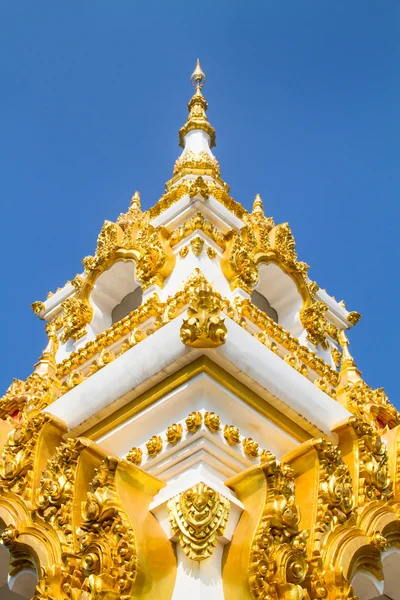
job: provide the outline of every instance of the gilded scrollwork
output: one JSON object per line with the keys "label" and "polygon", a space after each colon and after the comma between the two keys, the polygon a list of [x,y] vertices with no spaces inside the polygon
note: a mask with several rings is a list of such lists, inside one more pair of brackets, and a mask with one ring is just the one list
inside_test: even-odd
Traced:
{"label": "gilded scrollwork", "polygon": [[221,305],[221,296],[215,292],[209,283],[202,276],[197,285],[194,286],[191,302],[187,310],[187,318],[184,319],[180,330],[180,336],[182,341],[185,345],[202,348],[211,348],[219,346],[225,343],[227,333],[227,329],[223,318],[220,317]]}
{"label": "gilded scrollwork", "polygon": [[36,447],[40,433],[45,424],[50,421],[50,415],[45,413],[40,413],[32,418],[23,420],[10,434],[8,438],[7,443],[4,447],[0,460],[0,490],[9,490],[19,495],[23,498],[27,498],[31,490]]}
{"label": "gilded scrollwork", "polygon": [[201,237],[197,236],[191,240],[190,244],[194,255],[198,257],[199,256],[200,256],[203,250],[204,245],[204,241]]}
{"label": "gilded scrollwork", "polygon": [[226,244],[225,245],[226,249],[221,260],[221,268],[225,276],[229,281],[231,289],[233,290],[239,287],[250,293],[258,282],[258,270],[253,255],[256,243],[254,236],[251,232],[251,228],[245,227],[240,233],[232,230],[227,233],[225,237]]}
{"label": "gilded scrollwork", "polygon": [[176,259],[175,255],[169,243],[169,239],[170,235],[164,227],[155,229],[152,225],[148,225],[139,232],[137,243],[137,248],[139,255],[136,273],[137,279],[141,282],[143,290],[153,284],[163,287],[165,278],[171,273],[175,265]]}
{"label": "gilded scrollwork", "polygon": [[61,339],[64,343],[70,338],[77,340],[81,338],[86,332],[86,327],[90,322],[92,318],[93,310],[91,306],[84,300],[76,296],[72,296],[62,302],[63,314],[63,330],[61,335]]}
{"label": "gilded scrollwork", "polygon": [[81,555],[78,566],[82,581],[81,589],[89,594],[88,599],[104,598],[128,600],[131,596],[137,573],[137,551],[135,535],[129,520],[121,507],[114,481],[119,459],[109,457],[102,462],[94,478],[83,509],[84,520],[78,532],[79,542],[79,547]]}
{"label": "gilded scrollwork", "polygon": [[188,558],[197,561],[201,561],[211,556],[217,544],[218,538],[223,535],[229,515],[230,505],[229,501],[223,496],[204,483],[200,482],[168,502],[168,508],[170,523],[182,549]]}
{"label": "gilded scrollwork", "polygon": [[274,456],[268,452],[264,452],[261,467],[267,484],[265,502],[260,521],[252,542],[249,564],[249,583],[253,596],[259,600],[270,598],[294,598],[299,599],[303,597],[303,591],[300,587],[306,576],[308,567],[306,557],[306,544],[308,532],[299,530],[300,512],[295,502],[295,496],[293,474],[292,470],[287,465],[278,465]]}
{"label": "gilded scrollwork", "polygon": [[176,160],[174,167],[174,177],[181,177],[187,173],[194,173],[208,175],[218,179],[220,175],[220,168],[217,159],[210,154],[204,151],[202,151],[197,154],[190,150],[184,153],[181,157]]}
{"label": "gilded scrollwork", "polygon": [[356,325],[361,318],[362,316],[361,314],[355,311],[351,311],[353,312],[349,312],[347,316],[347,320],[352,326]]}
{"label": "gilded scrollwork", "polygon": [[320,301],[315,301],[309,306],[304,306],[300,312],[300,318],[304,327],[307,331],[307,338],[316,346],[320,343],[324,349],[328,349],[329,345],[326,339],[328,324],[326,317],[326,315],[328,308],[326,304]]}
{"label": "gilded scrollwork", "polygon": [[50,524],[60,537],[61,542],[69,546],[72,544],[73,530],[73,521],[72,523],[73,509],[74,489],[76,473],[80,453],[85,446],[79,439],[70,439],[58,447],[55,454],[48,464],[42,475],[37,494],[37,514]]}
{"label": "gilded scrollwork", "polygon": [[32,311],[33,309],[34,314],[40,317],[41,313],[43,313],[45,310],[45,304],[41,301],[36,301],[31,304]]}
{"label": "gilded scrollwork", "polygon": [[373,427],[369,424],[355,417],[351,417],[349,422],[357,437],[357,441],[359,456],[359,467],[358,506],[361,507],[367,503],[376,500],[382,500],[386,501],[391,499],[393,495],[393,487],[390,475],[386,445]]}
{"label": "gilded scrollwork", "polygon": [[353,493],[352,482],[349,470],[342,458],[340,450],[331,443],[324,440],[315,440],[313,444],[318,456],[319,466],[318,501],[318,511],[315,526],[313,533],[314,541],[314,552],[320,551],[322,542],[326,534],[337,525],[343,524],[349,522],[354,522],[355,516],[355,498]]}

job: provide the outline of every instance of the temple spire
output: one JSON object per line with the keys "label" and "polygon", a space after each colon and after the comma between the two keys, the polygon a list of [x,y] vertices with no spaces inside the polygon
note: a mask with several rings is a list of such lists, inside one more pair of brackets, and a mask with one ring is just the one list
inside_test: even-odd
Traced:
{"label": "temple spire", "polygon": [[206,113],[208,105],[202,93],[202,88],[206,82],[206,77],[204,72],[201,67],[199,59],[191,76],[191,83],[196,89],[194,94],[188,104],[189,115],[185,124],[179,131],[179,145],[185,149],[185,138],[189,132],[196,130],[202,130],[209,136],[209,147],[211,148],[215,146],[215,131],[209,122]]}

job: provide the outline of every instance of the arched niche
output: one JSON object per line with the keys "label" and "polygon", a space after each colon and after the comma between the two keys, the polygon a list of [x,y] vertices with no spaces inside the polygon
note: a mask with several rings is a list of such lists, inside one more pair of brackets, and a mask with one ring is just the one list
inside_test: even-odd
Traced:
{"label": "arched niche", "polygon": [[400,587],[399,583],[400,563],[400,548],[390,548],[381,554],[383,577],[381,581],[377,576],[366,570],[360,570],[356,572],[352,580],[352,584],[355,595],[361,600],[374,600],[380,598],[384,600],[388,599],[393,600],[400,600]]}
{"label": "arched niche", "polygon": [[303,299],[293,279],[287,274],[274,262],[259,264],[259,282],[255,288],[255,291],[262,295],[277,314],[279,324],[294,336],[298,338],[304,329],[300,321],[299,313],[303,305]]}
{"label": "arched niche", "polygon": [[[124,309],[141,299],[141,294],[140,285],[135,276],[136,264],[132,259],[128,261],[117,261],[97,278],[92,290],[90,297],[90,302],[93,308],[93,317],[88,329],[89,337],[94,337],[112,325],[115,320],[112,315],[115,309],[117,314],[122,313]],[[123,302],[126,298],[125,305],[117,309]],[[135,308],[141,304],[139,303]]]}
{"label": "arched niche", "polygon": [[122,299],[120,303],[116,305],[112,311],[112,324],[116,323],[126,316],[131,312],[137,309],[142,303],[143,295],[141,287],[137,287],[134,291],[130,292]]}
{"label": "arched niche", "polygon": [[[36,586],[38,582],[37,572],[32,568],[23,568],[14,575],[8,577],[8,587],[11,592],[17,596],[14,596],[18,598],[22,598],[31,599],[34,595]],[[13,596],[9,597],[12,598]]]}
{"label": "arched niche", "polygon": [[277,323],[279,322],[278,312],[272,307],[270,303],[266,297],[256,290],[251,293],[251,300],[254,305],[262,311],[269,317]]}

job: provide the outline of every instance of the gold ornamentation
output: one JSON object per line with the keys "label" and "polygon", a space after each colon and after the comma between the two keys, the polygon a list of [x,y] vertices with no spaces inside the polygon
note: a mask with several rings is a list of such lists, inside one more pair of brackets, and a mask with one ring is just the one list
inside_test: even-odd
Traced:
{"label": "gold ornamentation", "polygon": [[162,449],[163,445],[162,438],[159,436],[155,435],[150,438],[146,444],[147,451],[149,456],[151,457],[155,457]]}
{"label": "gold ornamentation", "polygon": [[89,375],[92,375],[103,368],[108,364],[115,360],[115,356],[113,352],[107,349],[103,349],[100,353],[97,359],[93,361],[90,368]]}
{"label": "gold ornamentation", "polygon": [[191,412],[185,420],[186,427],[189,433],[194,433],[201,427],[202,421],[202,413],[200,412]]}
{"label": "gold ornamentation", "polygon": [[77,340],[86,334],[86,326],[91,320],[93,312],[92,308],[84,301],[76,296],[73,296],[68,298],[62,302],[63,314],[63,330],[61,335],[61,339],[64,343],[71,337],[75,340]]}
{"label": "gold ornamentation", "polygon": [[336,347],[332,347],[331,349],[331,353],[333,361],[337,369],[339,367],[341,359],[341,353]]}
{"label": "gold ornamentation", "polygon": [[381,500],[388,501],[393,495],[393,489],[388,464],[388,456],[385,444],[372,426],[365,422],[352,416],[349,421],[357,436],[358,440],[359,462],[359,472],[358,501],[359,507],[374,500]]}
{"label": "gold ornamentation", "polygon": [[170,233],[164,228],[153,229],[155,228],[149,225],[141,230],[138,236],[137,243],[139,250],[139,259],[137,263],[136,276],[141,283],[144,290],[153,284],[157,284],[159,287],[163,287],[164,280],[172,271],[175,265],[176,259],[175,255],[168,241]]}
{"label": "gold ornamentation", "polygon": [[137,345],[139,342],[144,340],[147,336],[148,335],[146,331],[140,329],[135,327],[132,332],[129,336],[127,340],[122,344],[121,349],[121,354],[125,352],[131,348]]}
{"label": "gold ornamentation", "polygon": [[188,194],[190,198],[202,197],[204,200],[208,199],[210,194],[210,188],[208,184],[204,178],[200,176],[198,176],[195,181],[192,181],[189,183]]}
{"label": "gold ornamentation", "polygon": [[207,249],[207,253],[208,257],[212,260],[213,259],[217,256],[217,253],[215,249],[210,246],[208,246]]}
{"label": "gold ornamentation", "polygon": [[204,240],[198,236],[194,238],[190,242],[192,250],[195,256],[200,256],[202,252],[204,245]]}
{"label": "gold ornamentation", "polygon": [[255,246],[255,241],[252,236],[251,230],[245,227],[239,233],[232,230],[227,233],[225,237],[226,241],[226,249],[221,260],[221,268],[225,276],[228,280],[232,290],[240,287],[249,293],[258,282],[258,269],[252,256],[252,252]]}
{"label": "gold ornamentation", "polygon": [[187,246],[183,246],[179,251],[178,253],[181,258],[185,258],[188,254],[189,250],[189,247]]}
{"label": "gold ornamentation", "polygon": [[[79,589],[86,590],[90,593],[89,598],[118,598],[122,600],[130,600],[136,577],[138,560],[135,536],[130,523],[119,502],[114,480],[119,459],[109,457],[101,464],[93,481],[83,511],[84,521],[81,526],[79,541],[80,550],[82,557],[79,562],[79,571],[83,580],[82,585]],[[77,572],[75,576],[79,577]]]}
{"label": "gold ornamentation", "polygon": [[316,294],[319,290],[320,288],[318,284],[314,281],[308,281],[307,284],[310,294],[311,297],[314,298]]}
{"label": "gold ornamentation", "polygon": [[347,321],[353,325],[353,326],[356,325],[361,318],[362,316],[361,314],[355,311],[351,311],[353,312],[349,312],[347,316]]}
{"label": "gold ornamentation", "polygon": [[176,160],[174,167],[174,178],[183,176],[189,173],[193,173],[199,175],[207,175],[218,179],[220,176],[220,168],[217,159],[207,152],[206,151],[202,151],[197,154],[190,150],[184,153],[181,157]]}
{"label": "gold ornamentation", "polygon": [[31,488],[34,465],[38,439],[41,431],[45,424],[50,421],[50,415],[46,413],[41,413],[30,419],[25,419],[11,432],[5,445],[3,451],[0,461],[0,489],[4,490],[7,489],[17,494],[22,498],[27,498]]}
{"label": "gold ornamentation", "polygon": [[328,324],[326,318],[326,313],[328,309],[327,305],[320,301],[316,301],[307,307],[303,307],[300,313],[300,319],[308,334],[307,337],[316,347],[320,343],[324,349],[328,349],[329,345],[326,339]]}
{"label": "gold ornamentation", "polygon": [[306,278],[309,267],[306,263],[298,261],[295,246],[295,241],[288,223],[284,223],[276,226],[270,231],[270,239],[271,249],[273,249],[279,258],[279,262],[290,272],[296,271]]}
{"label": "gold ornamentation", "polygon": [[352,483],[350,473],[341,456],[340,450],[329,442],[322,440],[314,440],[313,444],[318,456],[319,464],[319,472],[318,513],[313,534],[314,540],[314,551],[320,551],[322,546],[322,542],[327,532],[339,524],[343,524],[354,518],[355,499],[353,494]]}
{"label": "gold ornamentation", "polygon": [[400,424],[400,413],[389,401],[387,396],[382,388],[374,390],[364,382],[358,369],[354,359],[349,350],[349,344],[345,331],[339,331],[339,339],[343,353],[337,392],[338,400],[351,412],[356,416],[364,420],[378,432],[382,435],[388,429],[392,429]]}
{"label": "gold ornamentation", "polygon": [[180,331],[180,336],[183,343],[189,346],[200,348],[213,348],[221,345],[225,342],[227,334],[227,329],[223,319],[220,317],[221,301],[221,296],[217,294],[203,277],[195,288],[194,295],[187,310],[188,319],[184,319]]}
{"label": "gold ornamentation", "polygon": [[223,535],[229,515],[230,505],[229,501],[223,496],[202,482],[201,482],[172,499],[168,503],[169,517],[172,529],[177,536],[181,547],[183,551],[190,560],[201,561],[211,556],[217,544],[218,538]]}
{"label": "gold ornamentation", "polygon": [[233,445],[240,443],[240,433],[238,428],[232,425],[225,425],[224,430],[224,437],[228,443],[228,444]]}
{"label": "gold ornamentation", "polygon": [[143,454],[141,449],[136,447],[133,447],[128,453],[126,456],[126,460],[131,463],[136,465],[140,465],[142,461]]}
{"label": "gold ornamentation", "polygon": [[73,541],[73,511],[74,489],[77,467],[80,453],[85,446],[79,439],[69,439],[66,443],[62,443],[56,450],[54,457],[49,461],[47,466],[43,473],[37,495],[37,513],[59,534],[61,542],[71,546]]}
{"label": "gold ornamentation", "polygon": [[209,135],[210,139],[210,148],[215,147],[215,130],[210,124],[207,118],[206,113],[208,105],[202,94],[201,88],[202,88],[206,80],[205,76],[200,67],[199,61],[197,61],[196,69],[193,74],[191,80],[196,89],[195,93],[189,102],[188,107],[189,113],[186,124],[179,130],[179,144],[183,149],[184,145],[184,138],[191,130],[201,129]]}
{"label": "gold ornamentation", "polygon": [[253,596],[260,599],[275,598],[286,598],[299,599],[304,596],[300,587],[307,574],[306,543],[308,532],[299,530],[300,512],[295,503],[294,483],[292,470],[287,465],[278,465],[274,456],[268,452],[264,452],[261,467],[267,483],[267,490],[261,519],[252,543],[249,564],[249,583]]}
{"label": "gold ornamentation", "polygon": [[258,443],[251,438],[247,438],[243,439],[242,444],[245,454],[248,458],[253,459],[257,458],[259,455],[259,447]]}
{"label": "gold ornamentation", "polygon": [[39,316],[40,318],[40,312],[41,314],[44,310],[45,312],[45,304],[41,301],[35,301],[35,302],[31,304],[32,309],[35,315]]}
{"label": "gold ornamentation", "polygon": [[338,328],[334,325],[330,323],[328,323],[327,332],[328,334],[332,339],[338,343],[339,343],[339,332]]}
{"label": "gold ornamentation", "polygon": [[19,532],[15,525],[11,524],[4,528],[1,534],[1,541],[6,548],[11,548],[17,539],[19,535]]}
{"label": "gold ornamentation", "polygon": [[209,430],[210,432],[215,433],[220,430],[221,422],[219,416],[213,412],[206,412],[204,416],[204,422],[206,426]]}
{"label": "gold ornamentation", "polygon": [[3,397],[0,401],[0,417],[5,418],[18,413],[19,417],[21,418],[34,410],[38,411],[43,409],[57,397],[58,393],[58,380],[47,374],[41,374],[34,372],[24,382],[14,379]]}
{"label": "gold ornamentation", "polygon": [[194,182],[184,181],[175,186],[168,188],[167,192],[163,195],[160,199],[149,211],[148,215],[151,220],[158,216],[163,212],[169,208],[176,202],[186,195],[193,197],[200,195],[205,199],[212,196],[236,216],[240,219],[244,219],[248,214],[246,210],[240,203],[235,201],[228,193],[229,188],[226,184],[222,187],[211,182],[206,182],[200,175]]}
{"label": "gold ornamentation", "polygon": [[79,371],[75,370],[70,373],[65,381],[64,380],[61,386],[62,393],[65,393],[72,389],[84,381],[85,378],[83,373]]}
{"label": "gold ornamentation", "polygon": [[222,248],[225,248],[225,239],[223,234],[215,228],[211,221],[205,219],[204,215],[200,212],[197,212],[194,216],[189,219],[171,233],[170,242],[171,246],[173,246],[196,231],[201,231]]}
{"label": "gold ornamentation", "polygon": [[171,425],[167,428],[166,435],[166,439],[168,443],[173,445],[177,443],[181,440],[182,436],[183,429],[181,424],[176,424],[176,423]]}
{"label": "gold ornamentation", "polygon": [[375,547],[379,552],[382,552],[386,550],[388,546],[388,540],[383,536],[381,532],[377,531],[375,531],[371,537],[371,545]]}

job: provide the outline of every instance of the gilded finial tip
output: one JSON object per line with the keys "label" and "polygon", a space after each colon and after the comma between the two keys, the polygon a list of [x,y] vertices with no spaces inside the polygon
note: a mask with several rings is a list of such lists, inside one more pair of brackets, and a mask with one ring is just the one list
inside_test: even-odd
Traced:
{"label": "gilded finial tip", "polygon": [[199,58],[197,60],[196,67],[191,76],[191,81],[192,85],[199,88],[203,87],[206,81],[206,77],[204,72],[201,67]]}
{"label": "gilded finial tip", "polygon": [[140,193],[137,191],[135,191],[134,194],[131,199],[131,207],[134,205],[139,208],[140,208]]}
{"label": "gilded finial tip", "polygon": [[253,212],[262,212],[263,214],[263,203],[260,194],[255,195],[255,199],[253,205]]}

